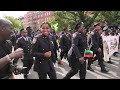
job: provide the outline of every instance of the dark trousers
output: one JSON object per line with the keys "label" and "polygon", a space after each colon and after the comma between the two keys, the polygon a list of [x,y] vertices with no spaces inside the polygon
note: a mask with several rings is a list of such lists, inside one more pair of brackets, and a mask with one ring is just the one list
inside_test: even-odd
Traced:
{"label": "dark trousers", "polygon": [[55,69],[52,69],[46,73],[36,72],[38,73],[39,79],[47,79],[47,75],[48,75],[50,79],[57,79]]}
{"label": "dark trousers", "polygon": [[54,50],[55,56],[55,61],[52,62],[56,63],[57,59],[57,50]]}
{"label": "dark trousers", "polygon": [[104,62],[103,57],[102,53],[103,54],[102,52],[98,52],[97,51],[96,56],[98,59],[99,64],[101,68],[101,70],[105,70],[105,66],[103,62]]}
{"label": "dark trousers", "polygon": [[86,67],[91,67],[92,62],[93,64],[93,60],[94,59],[90,58],[88,60],[88,66]]}
{"label": "dark trousers", "polygon": [[79,70],[79,75],[80,79],[85,79],[86,75],[86,61],[82,64],[77,60],[75,61],[71,60],[71,64],[70,65],[71,69],[66,75],[63,79],[69,79],[73,76],[78,73]]}
{"label": "dark trousers", "polygon": [[[95,59],[98,59],[98,62],[101,68],[101,70],[105,70],[105,66],[103,62],[104,61],[103,58],[103,53],[101,52],[97,52],[95,53],[96,55]],[[94,61],[96,60],[89,59],[88,62],[88,67],[90,67],[93,62]]]}
{"label": "dark trousers", "polygon": [[31,58],[25,58],[21,61],[23,61],[23,67],[28,67],[24,69],[25,71],[23,72],[27,75],[29,72],[33,64],[34,60]]}
{"label": "dark trousers", "polygon": [[62,52],[61,50],[60,56],[61,60],[62,60],[64,56],[66,59],[68,51],[69,50],[64,50]]}

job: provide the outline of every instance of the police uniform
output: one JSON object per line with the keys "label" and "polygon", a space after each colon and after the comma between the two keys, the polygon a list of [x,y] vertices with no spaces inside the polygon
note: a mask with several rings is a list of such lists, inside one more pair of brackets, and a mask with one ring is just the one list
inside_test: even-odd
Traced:
{"label": "police uniform", "polygon": [[17,45],[16,44],[16,35],[12,35],[10,41],[11,39],[12,45],[13,46]]}
{"label": "police uniform", "polygon": [[81,32],[77,31],[79,32],[77,32],[73,34],[72,45],[68,53],[68,61],[70,65],[71,69],[64,78],[65,79],[69,79],[73,76],[78,73],[78,69],[79,71],[79,75],[81,79],[85,79],[86,73],[86,61],[82,64],[79,60],[79,58],[84,57],[84,52],[87,47],[87,40],[86,35]]}
{"label": "police uniform", "polygon": [[54,48],[53,49],[55,56],[55,61],[52,62],[56,63],[57,59],[57,50],[59,50],[57,41],[56,40],[55,35],[51,34],[50,33],[50,38],[53,46]]}
{"label": "police uniform", "polygon": [[71,33],[67,33],[67,37],[69,38],[69,47],[71,47],[72,41],[72,34]]}
{"label": "police uniform", "polygon": [[[0,43],[0,58],[2,58],[6,56],[6,55],[11,53],[12,51],[12,44],[8,39],[7,41],[1,42]],[[10,72],[10,64],[12,63],[8,63],[5,67],[0,70],[0,79],[10,79],[8,78],[12,76],[12,72]]]}
{"label": "police uniform", "polygon": [[[93,36],[92,34],[93,48],[92,46],[93,51],[96,55],[96,57],[98,60],[99,64],[101,68],[101,72],[106,72],[104,73],[108,72],[105,68],[105,66],[103,62],[104,61],[103,58],[104,57],[103,50],[103,43],[102,38],[96,29]],[[98,48],[101,48],[102,51],[100,52],[98,52]]]}
{"label": "police uniform", "polygon": [[34,59],[33,61],[32,50],[32,39],[29,37],[23,37],[23,36],[19,38],[18,39],[16,43],[16,47],[18,48],[22,48],[23,49],[25,54],[24,53],[24,57],[22,61],[23,61],[23,67],[27,67],[25,70],[25,78],[27,78],[27,73],[28,75],[29,71],[31,68],[33,64]]}
{"label": "police uniform", "polygon": [[60,38],[60,45],[61,51],[60,55],[61,61],[63,57],[65,57],[65,59],[70,48],[71,44],[70,40],[68,36],[64,34],[62,34]]}
{"label": "police uniform", "polygon": [[[38,74],[40,79],[47,79],[47,73],[50,78],[51,79],[56,79],[56,74],[53,63],[54,60],[51,59],[55,59],[54,51],[53,50],[53,46],[51,41],[52,41],[49,36],[41,35],[39,35],[33,39],[33,49],[32,50],[34,51],[32,51],[35,58],[34,68],[34,72],[35,70]],[[44,57],[44,53],[49,51],[50,51],[51,51],[52,55],[51,57]]]}

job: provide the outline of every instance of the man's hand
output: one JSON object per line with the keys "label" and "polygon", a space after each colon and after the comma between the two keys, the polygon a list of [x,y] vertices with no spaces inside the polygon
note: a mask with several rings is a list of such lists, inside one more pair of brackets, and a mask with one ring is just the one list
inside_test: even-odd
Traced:
{"label": "man's hand", "polygon": [[51,57],[51,51],[44,53],[44,56],[47,57]]}
{"label": "man's hand", "polygon": [[82,65],[85,61],[83,57],[81,58],[79,58],[79,60],[81,63]]}
{"label": "man's hand", "polygon": [[24,55],[23,50],[22,48],[18,48],[18,49],[13,52],[14,53],[9,54],[9,56],[11,59],[16,58],[20,58]]}
{"label": "man's hand", "polygon": [[98,52],[101,52],[101,48],[98,48]]}

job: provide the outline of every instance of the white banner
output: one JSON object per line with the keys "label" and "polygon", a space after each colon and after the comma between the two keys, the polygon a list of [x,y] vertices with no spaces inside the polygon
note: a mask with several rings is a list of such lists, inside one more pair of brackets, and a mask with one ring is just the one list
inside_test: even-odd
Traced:
{"label": "white banner", "polygon": [[105,61],[109,61],[109,59],[113,54],[114,52],[118,52],[119,36],[102,36],[103,40],[103,47],[104,55],[104,59]]}

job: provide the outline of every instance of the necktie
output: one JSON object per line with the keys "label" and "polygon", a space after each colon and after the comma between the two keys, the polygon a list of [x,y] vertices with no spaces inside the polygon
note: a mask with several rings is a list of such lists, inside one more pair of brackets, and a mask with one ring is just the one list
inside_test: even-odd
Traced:
{"label": "necktie", "polygon": [[27,36],[26,38],[25,38],[27,42],[28,40]]}

